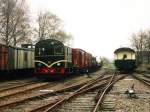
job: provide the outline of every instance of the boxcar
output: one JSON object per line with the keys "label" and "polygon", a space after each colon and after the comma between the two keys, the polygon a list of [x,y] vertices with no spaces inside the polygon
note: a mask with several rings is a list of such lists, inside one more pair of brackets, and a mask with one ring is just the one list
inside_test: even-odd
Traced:
{"label": "boxcar", "polygon": [[74,70],[73,68],[74,72],[84,73],[88,71],[90,71],[90,70],[92,66],[92,55],[89,53],[88,53],[85,51],[81,49],[73,49],[72,52],[72,57],[73,61],[72,59]]}
{"label": "boxcar", "polygon": [[7,73],[20,72],[24,73],[27,72],[31,72],[31,69],[33,72],[34,66],[34,51],[33,49],[29,49],[23,48],[14,47],[3,45],[0,44],[0,72],[2,73],[9,74]]}
{"label": "boxcar", "polygon": [[22,70],[27,71],[34,68],[34,50],[32,49],[21,48],[13,47],[9,47],[9,58],[8,56],[9,60],[8,58],[9,62],[9,70],[22,71],[22,72],[24,71]]}
{"label": "boxcar", "polygon": [[86,53],[86,57],[87,63],[86,68],[90,69],[92,66],[92,55],[90,53]]}
{"label": "boxcar", "polygon": [[76,48],[77,49],[73,48],[75,49],[72,49],[72,59],[73,67],[73,71],[76,73],[83,73],[86,67],[85,64],[85,54],[86,52],[84,50]]}

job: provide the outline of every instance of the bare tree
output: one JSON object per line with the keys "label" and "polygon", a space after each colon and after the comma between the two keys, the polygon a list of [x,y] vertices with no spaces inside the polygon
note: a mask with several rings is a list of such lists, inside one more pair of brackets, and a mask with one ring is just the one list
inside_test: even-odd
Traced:
{"label": "bare tree", "polygon": [[26,41],[28,36],[27,36],[30,32],[29,18],[26,11],[25,1],[23,0],[19,1],[15,0],[0,0],[0,31],[0,37],[1,41],[5,42],[5,44],[15,46],[20,43]]}
{"label": "bare tree", "polygon": [[146,50],[149,51],[150,51],[150,31],[147,31],[147,33],[145,41]]}
{"label": "bare tree", "polygon": [[56,37],[54,38],[64,43],[69,46],[71,46],[72,41],[71,43],[73,37],[72,36],[71,34],[67,34],[65,31],[61,30],[57,32],[54,37]]}
{"label": "bare tree", "polygon": [[147,56],[149,65],[150,63],[150,31],[147,31],[147,33],[145,41],[146,50],[148,54],[148,58]]}
{"label": "bare tree", "polygon": [[142,31],[141,31],[137,34],[133,34],[130,41],[131,41],[131,46],[137,51],[142,51],[147,47],[145,45],[146,33]]}
{"label": "bare tree", "polygon": [[37,40],[50,39],[55,39],[60,41],[69,45],[70,43],[71,38],[72,38],[71,34],[67,34],[63,29],[62,22],[63,21],[54,14],[50,12],[46,11],[47,12],[41,12],[39,13],[37,23],[38,21],[38,27],[37,29],[39,30],[36,30],[38,34],[39,39]]}
{"label": "bare tree", "polygon": [[37,19],[38,24],[38,28],[39,27],[37,31],[38,31],[39,39],[42,40],[40,39],[52,38],[56,38],[56,34],[61,28],[61,20],[55,15],[49,12],[40,12],[38,16],[38,21]]}
{"label": "bare tree", "polygon": [[138,64],[144,63],[143,62],[143,53],[140,53],[147,50],[147,38],[148,40],[147,36],[148,38],[147,32],[143,31],[141,31],[136,34],[133,34],[131,38],[131,45],[137,52],[136,51],[137,55],[137,60],[138,58],[137,63]]}
{"label": "bare tree", "polygon": [[140,42],[139,44],[139,39],[138,39],[136,34],[132,34],[132,36],[130,40],[131,44],[131,45],[135,50],[139,51],[140,49],[140,44],[139,46]]}

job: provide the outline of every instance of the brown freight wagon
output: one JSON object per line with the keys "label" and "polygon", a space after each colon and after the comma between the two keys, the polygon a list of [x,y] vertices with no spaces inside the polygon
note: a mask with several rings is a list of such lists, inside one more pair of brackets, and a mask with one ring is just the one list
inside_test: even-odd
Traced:
{"label": "brown freight wagon", "polygon": [[92,55],[89,53],[85,52],[85,70],[87,71],[88,70],[89,71],[92,65]]}
{"label": "brown freight wagon", "polygon": [[87,60],[88,64],[87,68],[91,68],[92,64],[92,55],[89,53],[87,53]]}
{"label": "brown freight wagon", "polygon": [[84,50],[80,49],[72,49],[72,57],[73,69],[75,73],[80,73],[84,72],[85,68],[85,54],[86,52]]}

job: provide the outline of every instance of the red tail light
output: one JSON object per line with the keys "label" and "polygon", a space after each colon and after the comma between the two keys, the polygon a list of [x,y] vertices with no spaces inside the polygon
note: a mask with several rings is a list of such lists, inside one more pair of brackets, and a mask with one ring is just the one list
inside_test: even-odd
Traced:
{"label": "red tail light", "polygon": [[62,67],[60,71],[61,75],[64,75],[65,73],[65,69],[63,68]]}
{"label": "red tail light", "polygon": [[46,73],[48,73],[48,68],[43,68],[42,67],[41,72]]}

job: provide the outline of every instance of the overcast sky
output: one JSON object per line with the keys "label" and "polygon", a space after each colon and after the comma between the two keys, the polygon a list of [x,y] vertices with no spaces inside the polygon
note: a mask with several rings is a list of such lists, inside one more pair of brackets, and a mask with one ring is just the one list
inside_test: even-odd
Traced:
{"label": "overcast sky", "polygon": [[35,16],[40,10],[48,10],[55,14],[64,21],[64,27],[66,31],[71,33],[72,34],[74,38],[73,47],[83,49],[95,55],[96,56],[105,56],[105,57],[113,59],[113,54],[114,50],[120,47],[129,46],[129,38],[131,37],[132,33],[135,33],[141,30],[146,30],[150,28],[150,0],[26,0],[28,1],[31,14],[31,16]]}

